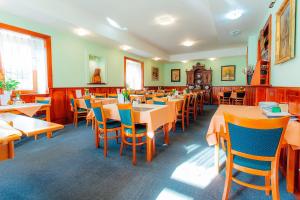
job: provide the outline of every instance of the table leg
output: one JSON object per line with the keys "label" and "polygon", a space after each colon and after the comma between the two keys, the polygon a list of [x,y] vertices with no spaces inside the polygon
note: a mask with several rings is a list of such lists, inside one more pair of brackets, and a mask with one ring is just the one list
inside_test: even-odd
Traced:
{"label": "table leg", "polygon": [[287,190],[288,192],[292,193],[294,192],[295,178],[295,167],[296,151],[293,150],[291,146],[292,145],[288,145],[288,149],[287,166],[286,180]]}
{"label": "table leg", "polygon": [[214,148],[215,148],[214,156],[215,170],[216,173],[219,174],[219,133],[217,133],[217,143],[216,143]]}
{"label": "table leg", "polygon": [[[46,120],[47,122],[51,122],[50,115],[50,106],[46,107],[45,111],[46,109]],[[52,132],[47,132],[47,137],[49,140],[52,136]]]}
{"label": "table leg", "polygon": [[164,127],[164,141],[166,145],[169,145],[169,124],[165,124]]}
{"label": "table leg", "polygon": [[152,138],[148,136],[147,136],[146,140],[148,141],[146,141],[147,145],[146,143],[147,147],[147,153],[146,158],[147,156],[147,162],[151,162],[152,160]]}
{"label": "table leg", "polygon": [[12,141],[11,140],[8,144],[8,157],[9,159],[13,159],[14,157],[14,142]]}

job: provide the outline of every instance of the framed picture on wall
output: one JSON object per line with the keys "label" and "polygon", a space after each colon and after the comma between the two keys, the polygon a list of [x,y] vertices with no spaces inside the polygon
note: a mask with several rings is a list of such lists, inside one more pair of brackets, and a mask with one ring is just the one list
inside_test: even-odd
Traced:
{"label": "framed picture on wall", "polygon": [[152,73],[151,71],[152,77],[152,81],[159,81],[159,68],[155,67],[152,67]]}
{"label": "framed picture on wall", "polygon": [[180,69],[171,69],[171,82],[180,82]]}
{"label": "framed picture on wall", "polygon": [[235,81],[236,67],[235,65],[229,65],[227,66],[222,66],[221,69],[221,81]]}
{"label": "framed picture on wall", "polygon": [[276,14],[276,53],[275,58],[276,64],[281,63],[282,63],[291,59],[294,58],[295,35],[295,15],[296,9],[295,4],[296,0],[284,0],[282,4]]}

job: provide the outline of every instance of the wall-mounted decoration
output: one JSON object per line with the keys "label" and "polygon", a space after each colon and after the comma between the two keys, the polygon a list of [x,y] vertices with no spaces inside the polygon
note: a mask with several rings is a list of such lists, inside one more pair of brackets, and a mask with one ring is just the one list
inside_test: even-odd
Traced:
{"label": "wall-mounted decoration", "polygon": [[171,69],[171,82],[180,82],[180,69]]}
{"label": "wall-mounted decoration", "polygon": [[234,65],[230,65],[226,66],[222,66],[221,69],[221,81],[235,81],[235,70],[236,66]]}
{"label": "wall-mounted decoration", "polygon": [[279,9],[276,14],[276,63],[282,63],[291,59],[294,58],[295,35],[295,13],[296,9],[295,4],[295,0],[284,0],[284,1]]}
{"label": "wall-mounted decoration", "polygon": [[105,61],[102,57],[91,54],[88,55],[88,60],[89,78],[89,84],[105,84],[106,82],[106,70]]}
{"label": "wall-mounted decoration", "polygon": [[152,67],[152,73],[151,71],[152,77],[152,81],[159,81],[159,68],[155,67]]}

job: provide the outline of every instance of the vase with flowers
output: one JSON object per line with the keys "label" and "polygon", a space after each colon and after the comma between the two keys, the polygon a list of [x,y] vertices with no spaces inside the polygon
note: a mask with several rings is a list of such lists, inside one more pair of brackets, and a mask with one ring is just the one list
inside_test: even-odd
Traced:
{"label": "vase with flowers", "polygon": [[125,103],[129,101],[130,91],[131,90],[126,89],[122,89],[122,94],[124,98],[124,101]]}
{"label": "vase with flowers", "polygon": [[2,93],[0,96],[1,105],[7,105],[9,101],[13,90],[16,90],[17,86],[21,83],[15,80],[9,79],[7,81],[3,80],[0,81],[0,89],[4,90],[3,91],[3,95]]}
{"label": "vase with flowers", "polygon": [[246,78],[247,82],[247,85],[251,85],[251,81],[254,73],[254,66],[249,65],[249,66],[243,69],[243,73],[245,74],[247,79]]}

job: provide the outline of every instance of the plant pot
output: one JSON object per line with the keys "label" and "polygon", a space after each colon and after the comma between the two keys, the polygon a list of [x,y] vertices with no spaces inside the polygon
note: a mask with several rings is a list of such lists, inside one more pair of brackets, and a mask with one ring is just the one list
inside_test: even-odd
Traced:
{"label": "plant pot", "polygon": [[4,91],[2,95],[0,95],[0,101],[1,105],[8,105],[8,103],[10,99],[12,92],[13,91]]}

